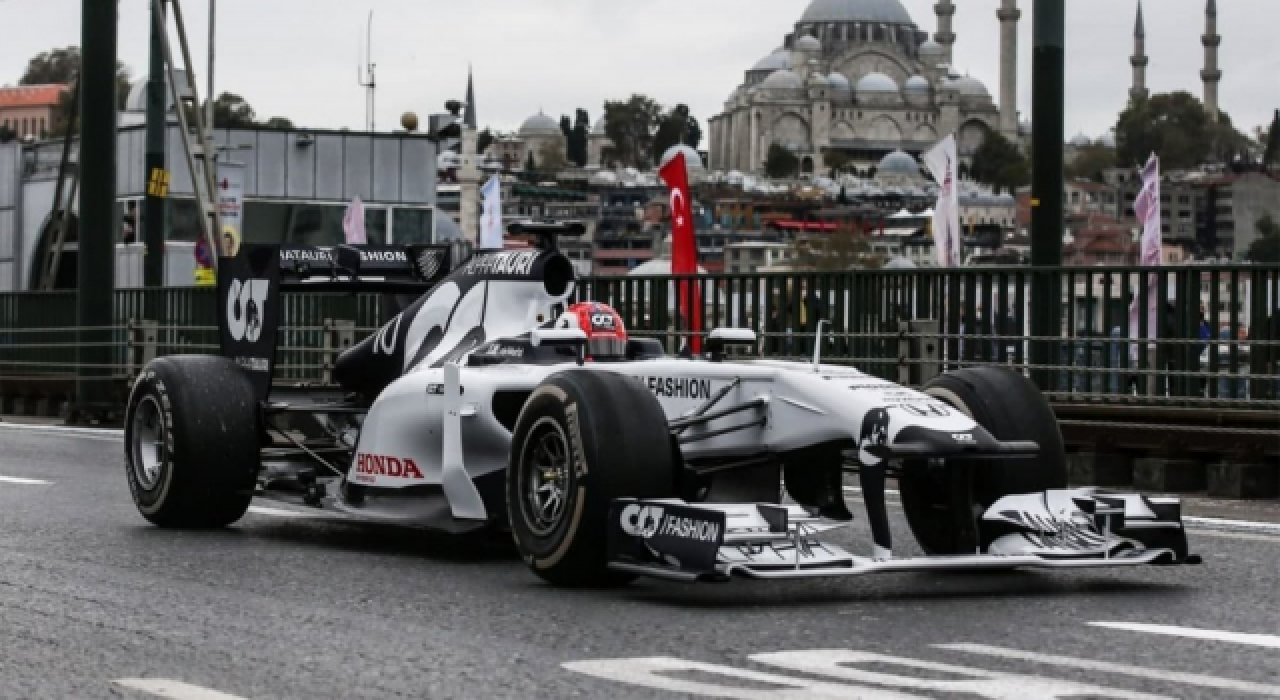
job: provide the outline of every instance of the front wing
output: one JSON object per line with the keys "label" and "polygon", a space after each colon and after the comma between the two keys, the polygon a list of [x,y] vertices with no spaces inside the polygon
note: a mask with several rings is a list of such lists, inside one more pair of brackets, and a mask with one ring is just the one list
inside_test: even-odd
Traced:
{"label": "front wing", "polygon": [[847,524],[819,518],[797,505],[733,504],[692,504],[678,500],[614,500],[610,513],[608,556],[611,570],[682,581],[726,581],[735,576],[768,579],[849,576],[891,572],[1033,568],[1070,569],[1199,563],[1198,557],[1189,554],[1177,499],[1155,499],[1136,494],[1112,494],[1093,489],[1071,489],[1005,497],[987,509],[979,522],[986,544],[972,555],[897,558],[857,556],[819,537]]}

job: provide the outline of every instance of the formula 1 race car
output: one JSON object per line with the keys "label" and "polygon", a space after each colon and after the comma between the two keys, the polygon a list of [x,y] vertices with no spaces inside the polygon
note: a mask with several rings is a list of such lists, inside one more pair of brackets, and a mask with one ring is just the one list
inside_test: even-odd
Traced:
{"label": "formula 1 race car", "polygon": [[[842,366],[742,358],[758,341],[751,329],[713,329],[697,357],[668,357],[661,342],[628,336],[618,313],[602,303],[568,304],[575,293],[575,269],[557,247],[557,237],[583,234],[582,225],[526,221],[511,230],[538,240],[533,248],[457,255],[448,246],[245,246],[220,262],[217,294],[222,356],[169,356],[147,364],[132,388],[126,418],[126,473],[135,503],[144,518],[162,527],[222,527],[240,520],[255,496],[333,512],[347,518],[455,533],[508,528],[521,555],[537,575],[559,585],[597,585],[645,575],[686,581],[855,575],[885,571],[1095,567],[1191,563],[1178,500],[1067,487],[1063,442],[1051,407],[1029,379],[1010,369],[988,367],[944,373],[919,392]],[[399,313],[336,359],[331,376],[340,388],[282,386],[272,381],[284,290],[381,291]],[[844,498],[844,474],[858,473],[873,541],[860,556],[819,538],[853,520]],[[885,498],[887,478],[896,478],[907,522],[926,557],[894,558]]]}

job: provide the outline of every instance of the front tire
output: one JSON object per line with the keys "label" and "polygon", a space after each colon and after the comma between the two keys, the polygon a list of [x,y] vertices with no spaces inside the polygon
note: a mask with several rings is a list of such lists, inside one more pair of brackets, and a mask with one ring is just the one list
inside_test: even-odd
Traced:
{"label": "front tire", "polygon": [[[972,496],[970,505],[976,518],[1003,496],[1067,488],[1067,470],[1065,450],[1057,420],[1048,401],[1034,384],[1022,374],[1000,367],[977,367],[944,374],[926,385],[925,392],[966,414],[999,441],[1033,441],[1040,446],[1039,455],[1027,458],[970,460],[967,466],[972,470]],[[950,465],[934,469],[922,462],[907,462],[900,471],[899,486],[905,517],[920,546],[930,555],[972,554],[972,550],[964,551],[956,528],[957,518],[949,475]],[[980,544],[984,549],[989,543],[985,539]]]}
{"label": "front tire", "polygon": [[162,527],[204,529],[228,526],[243,517],[252,498],[259,464],[258,408],[253,387],[243,371],[227,358],[207,356],[173,356],[156,359],[143,369],[130,394],[125,423],[125,462],[129,487],[138,510],[149,522]]}
{"label": "front tire", "polygon": [[518,551],[536,575],[550,583],[563,586],[621,585],[634,577],[607,569],[606,540],[608,511],[614,498],[671,498],[677,494],[676,464],[666,418],[656,399],[634,379],[606,371],[572,370],[551,376],[536,389],[524,405],[514,429],[506,481],[508,518]]}

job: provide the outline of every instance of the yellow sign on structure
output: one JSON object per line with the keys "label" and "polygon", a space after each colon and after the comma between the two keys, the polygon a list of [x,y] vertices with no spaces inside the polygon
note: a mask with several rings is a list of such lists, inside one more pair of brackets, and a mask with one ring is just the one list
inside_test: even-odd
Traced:
{"label": "yellow sign on structure", "polygon": [[154,196],[163,198],[167,197],[170,180],[170,174],[165,168],[153,168],[150,174],[147,192],[149,196]]}
{"label": "yellow sign on structure", "polygon": [[194,277],[196,287],[210,287],[216,285],[216,277],[213,269],[205,267],[196,267]]}

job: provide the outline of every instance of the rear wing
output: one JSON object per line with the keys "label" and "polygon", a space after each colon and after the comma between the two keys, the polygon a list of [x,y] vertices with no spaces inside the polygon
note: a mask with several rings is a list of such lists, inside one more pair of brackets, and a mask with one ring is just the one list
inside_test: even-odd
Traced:
{"label": "rear wing", "polygon": [[283,321],[281,293],[285,291],[369,292],[418,296],[427,292],[470,256],[470,246],[465,243],[438,245],[344,245],[320,247],[285,244],[242,244],[233,257],[220,258],[217,285],[217,313],[221,352],[247,372],[260,399],[264,401],[270,391],[278,330]]}

